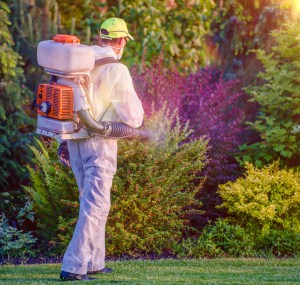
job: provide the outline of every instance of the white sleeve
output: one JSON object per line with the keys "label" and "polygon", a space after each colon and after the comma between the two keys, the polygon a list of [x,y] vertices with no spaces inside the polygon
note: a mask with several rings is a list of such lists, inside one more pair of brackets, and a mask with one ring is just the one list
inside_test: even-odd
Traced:
{"label": "white sleeve", "polygon": [[142,125],[143,120],[144,112],[142,104],[135,91],[132,80],[131,76],[128,69],[125,65],[118,64],[118,68],[115,69],[118,73],[118,77],[115,81],[111,93],[111,101],[118,115],[122,121],[132,127],[136,128]]}

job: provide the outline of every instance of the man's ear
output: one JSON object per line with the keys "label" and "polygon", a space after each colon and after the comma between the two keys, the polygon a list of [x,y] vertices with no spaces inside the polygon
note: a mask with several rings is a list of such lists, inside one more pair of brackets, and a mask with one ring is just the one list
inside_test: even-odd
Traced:
{"label": "man's ear", "polygon": [[124,38],[117,38],[117,43],[120,47],[122,45],[123,39]]}

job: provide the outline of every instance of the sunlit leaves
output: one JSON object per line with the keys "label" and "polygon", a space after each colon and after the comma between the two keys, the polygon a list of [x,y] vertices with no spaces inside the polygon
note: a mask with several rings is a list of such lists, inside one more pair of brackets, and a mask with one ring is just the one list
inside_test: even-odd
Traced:
{"label": "sunlit leaves", "polygon": [[282,169],[278,168],[280,163],[276,162],[259,170],[251,164],[246,164],[246,172],[244,178],[239,178],[234,182],[229,182],[219,187],[219,192],[223,201],[222,207],[225,207],[237,223],[259,234],[267,235],[270,230],[286,230],[300,233],[300,175],[297,171]]}
{"label": "sunlit leaves", "polygon": [[167,5],[165,1],[156,0],[152,1],[126,1],[119,2],[117,7],[113,6],[108,12],[107,17],[112,16],[117,16],[124,19],[128,24],[130,30],[135,39],[135,42],[130,42],[126,48],[126,57],[130,63],[140,63],[143,54],[145,54],[145,60],[147,64],[151,62],[156,57],[163,52],[163,58],[164,64],[168,66],[173,62],[182,71],[195,70],[198,65],[203,65],[205,57],[203,52],[204,46],[204,39],[203,37],[209,28],[209,18],[215,3],[209,0],[201,1],[191,1],[188,3],[185,1],[176,1],[175,7]]}
{"label": "sunlit leaves", "polygon": [[247,91],[252,97],[251,101],[259,103],[259,113],[254,123],[248,123],[251,127],[260,137],[260,141],[243,147],[242,152],[242,159],[254,162],[258,167],[270,161],[270,157],[274,160],[280,158],[282,164],[293,166],[299,165],[300,157],[300,134],[296,130],[299,123],[300,97],[299,87],[300,57],[299,22],[294,22],[284,25],[280,30],[272,32],[272,36],[276,39],[276,44],[270,53],[260,50],[257,51],[257,56],[264,66],[264,70],[257,75],[263,81],[264,85],[254,85],[247,88]]}

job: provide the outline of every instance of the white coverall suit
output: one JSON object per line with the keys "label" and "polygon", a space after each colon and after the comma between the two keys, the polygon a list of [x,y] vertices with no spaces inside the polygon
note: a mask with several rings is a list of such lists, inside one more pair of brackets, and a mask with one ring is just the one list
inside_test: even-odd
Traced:
{"label": "white coverall suit", "polygon": [[[117,140],[104,138],[96,135],[94,138],[75,140],[68,140],[68,147],[72,169],[74,173],[79,190],[80,200],[80,205],[79,216],[73,236],[64,255],[63,261],[62,270],[67,272],[79,274],[85,274],[89,271],[97,271],[105,268],[105,227],[110,208],[110,192],[113,177],[116,171],[117,163]],[[94,90],[91,100],[92,110],[93,116],[95,120],[110,121],[121,121],[132,127],[138,128],[142,123],[144,113],[141,102],[138,97],[134,89],[131,76],[127,67],[120,63],[111,63],[99,66],[96,66],[91,73]],[[111,57],[117,59],[116,55],[111,47],[105,47],[93,46],[95,53],[96,59]]]}

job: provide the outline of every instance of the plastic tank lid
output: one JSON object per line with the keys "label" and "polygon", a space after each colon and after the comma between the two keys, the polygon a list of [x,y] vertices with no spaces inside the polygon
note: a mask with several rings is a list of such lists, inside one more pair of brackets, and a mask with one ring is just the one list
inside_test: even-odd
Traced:
{"label": "plastic tank lid", "polygon": [[79,44],[80,42],[79,38],[77,36],[71,35],[62,34],[58,34],[54,36],[53,36],[52,40],[56,42],[63,43],[70,43],[75,44],[73,43]]}

